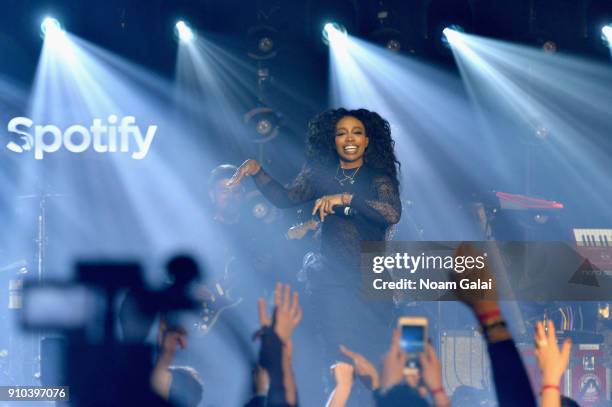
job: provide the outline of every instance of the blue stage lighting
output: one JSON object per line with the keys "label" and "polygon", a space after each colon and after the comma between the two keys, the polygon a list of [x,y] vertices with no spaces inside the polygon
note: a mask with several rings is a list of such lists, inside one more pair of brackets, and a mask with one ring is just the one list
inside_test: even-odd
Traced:
{"label": "blue stage lighting", "polygon": [[50,17],[45,17],[41,24],[41,31],[44,37],[51,36],[63,32],[61,25],[57,19]]}
{"label": "blue stage lighting", "polygon": [[186,22],[181,20],[176,23],[175,28],[178,37],[180,41],[188,42],[192,41],[195,37],[194,31],[191,28]]}
{"label": "blue stage lighting", "polygon": [[602,33],[605,40],[607,40],[608,44],[612,45],[612,23],[607,25],[602,28]]}
{"label": "blue stage lighting", "polygon": [[442,30],[442,35],[441,40],[444,45],[448,47],[450,47],[449,35],[450,37],[451,35],[465,32],[465,30],[459,25],[449,25]]}
{"label": "blue stage lighting", "polygon": [[325,44],[329,45],[330,41],[336,38],[342,38],[342,37],[346,38],[347,34],[347,29],[342,25],[338,23],[334,22],[329,22],[324,25],[322,32],[322,39]]}

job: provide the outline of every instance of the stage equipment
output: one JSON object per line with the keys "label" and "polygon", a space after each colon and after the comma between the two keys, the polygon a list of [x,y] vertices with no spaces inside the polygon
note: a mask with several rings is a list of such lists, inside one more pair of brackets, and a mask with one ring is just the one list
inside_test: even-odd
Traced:
{"label": "stage equipment", "polygon": [[612,23],[609,24],[604,26],[603,26],[601,30],[601,38],[608,47],[612,47]]}
{"label": "stage equipment", "polygon": [[567,229],[561,230],[559,220],[563,213],[564,204],[560,202],[504,192],[494,191],[493,201],[486,199],[487,213],[492,235],[498,240],[510,241],[515,240],[559,240],[560,236],[567,235]]}
{"label": "stage equipment", "polygon": [[599,303],[598,306],[598,319],[600,320],[604,320],[608,321],[612,319],[612,316],[610,312],[610,303]]}
{"label": "stage equipment", "polygon": [[462,26],[455,24],[443,28],[441,38],[440,38],[442,43],[445,47],[450,48],[451,44],[450,46],[449,36],[455,35],[455,38],[459,32],[464,34],[465,30]]}
{"label": "stage equipment", "polygon": [[59,21],[52,17],[47,17],[42,20],[41,26],[41,30],[43,38],[61,33],[63,30]]}
{"label": "stage equipment", "polygon": [[[432,0],[427,7],[427,36],[432,42],[431,44],[441,56],[448,57],[451,55],[448,34],[450,32],[456,34],[470,31],[473,26],[473,14],[471,2],[464,0],[454,0],[450,2],[442,0]],[[452,40],[458,39],[458,35],[453,35]]]}
{"label": "stage equipment", "polygon": [[256,219],[266,224],[272,223],[279,219],[282,215],[282,212],[277,208],[271,205],[267,199],[258,190],[254,190],[247,193],[245,197],[245,205],[250,208],[250,214]]}
{"label": "stage equipment", "polygon": [[499,201],[500,208],[506,210],[515,210],[538,209],[563,209],[564,205],[560,202],[552,201],[515,194],[497,191],[495,194]]}
{"label": "stage equipment", "polygon": [[[390,13],[381,1],[381,9],[377,12],[377,17],[380,27],[373,31],[370,36],[373,41],[383,46],[393,52],[399,52],[402,48],[402,37],[399,29],[391,23],[389,23],[390,17]],[[414,52],[413,48],[410,52]]]}
{"label": "stage equipment", "polygon": [[271,59],[277,56],[278,52],[279,35],[277,30],[273,27],[266,25],[257,25],[249,29],[247,33],[248,49],[247,53],[250,58],[259,61]]}
{"label": "stage equipment", "polygon": [[145,285],[141,267],[138,263],[82,262],[77,264],[77,280],[73,282],[25,282],[21,318],[22,327],[37,332],[43,330],[60,333],[63,337],[60,347],[56,347],[43,360],[49,361],[62,360],[62,370],[59,379],[66,385],[70,386],[70,405],[98,407],[116,405],[116,400],[128,400],[135,405],[159,406],[164,405],[151,393],[150,384],[154,348],[147,344],[135,342],[118,342],[116,304],[121,292],[132,292],[140,313],[130,315],[129,324],[146,315],[152,322],[159,313],[164,313],[168,326],[178,329],[183,329],[180,316],[197,309],[199,302],[191,293],[192,284],[199,280],[200,273],[196,263],[188,257],[176,257],[170,263],[169,273],[174,281],[164,289],[156,291],[150,290]]}
{"label": "stage equipment", "polygon": [[549,136],[550,132],[549,128],[543,125],[538,125],[535,130],[535,134],[536,138],[541,139],[539,140],[544,140]]}
{"label": "stage equipment", "polygon": [[[223,313],[227,310],[236,307],[242,302],[243,298],[232,298],[231,294],[228,290],[224,282],[219,281],[214,283],[211,287],[203,286],[198,289],[199,293],[202,297],[202,308],[199,313],[199,319],[194,325],[196,335],[200,337],[207,335],[213,328]],[[229,269],[234,258],[228,261],[224,274],[224,278],[227,282],[231,273]],[[231,285],[232,282],[227,283]]]}
{"label": "stage equipment", "polygon": [[280,128],[282,124],[282,116],[274,110],[268,107],[261,106],[251,110],[244,115],[243,120],[249,129],[249,133],[252,142],[260,144],[269,142],[278,136]]}
{"label": "stage equipment", "polygon": [[575,228],[573,231],[578,253],[589,260],[592,265],[601,270],[608,271],[612,270],[612,229],[589,229]]}
{"label": "stage equipment", "polygon": [[442,366],[442,374],[444,382],[444,387],[450,395],[460,386],[468,386],[480,389],[488,389],[490,385],[490,367],[486,345],[480,334],[477,330],[453,330],[451,331],[442,331],[440,339],[440,359]]}
{"label": "stage equipment", "polygon": [[[467,330],[465,331],[443,331],[441,335],[440,358],[442,366],[442,374],[445,388],[449,394],[453,393],[461,386],[466,386],[487,391],[491,388],[490,364],[486,344],[477,330]],[[563,394],[567,395],[579,402],[581,406],[595,406],[609,399],[611,383],[610,370],[604,365],[604,352],[600,344],[575,342],[572,350],[569,367],[562,379],[561,385]],[[533,342],[517,345],[522,357],[533,388],[536,393],[541,388],[541,377],[534,353]],[[560,331],[558,340],[563,340],[564,336]]]}
{"label": "stage equipment", "polygon": [[195,37],[195,33],[192,29],[185,21],[181,20],[176,23],[175,28],[175,32],[179,40],[185,42],[189,42],[193,41]]}
{"label": "stage equipment", "polygon": [[402,48],[401,34],[399,30],[391,28],[382,27],[373,32],[371,35],[372,40],[388,49],[390,51],[395,52],[399,52]]}
{"label": "stage equipment", "polygon": [[557,45],[555,41],[550,40],[546,40],[541,46],[544,53],[548,54],[552,54],[556,53],[557,49]]}
{"label": "stage equipment", "polygon": [[574,236],[579,247],[612,247],[612,229],[573,229]]}
{"label": "stage equipment", "polygon": [[[611,384],[610,379],[610,369],[604,365],[604,353],[600,344],[574,343],[571,353],[569,366],[561,380],[561,389],[563,394],[570,397],[578,402],[580,406],[589,407],[604,405],[609,398]],[[541,389],[542,381],[534,351],[533,344],[526,344],[518,347],[523,358],[534,391]]]}
{"label": "stage equipment", "polygon": [[324,25],[322,32],[322,41],[327,45],[329,45],[331,40],[333,36],[346,37],[348,35],[346,27],[339,23],[335,22],[329,22]]}

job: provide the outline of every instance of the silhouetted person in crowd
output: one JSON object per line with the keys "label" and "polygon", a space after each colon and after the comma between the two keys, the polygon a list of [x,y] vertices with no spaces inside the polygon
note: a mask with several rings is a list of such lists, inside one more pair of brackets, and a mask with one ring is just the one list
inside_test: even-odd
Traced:
{"label": "silhouetted person in crowd", "polygon": [[174,366],[173,364],[177,348],[183,349],[187,348],[187,337],[184,331],[170,328],[162,326],[163,331],[160,335],[161,339],[159,354],[151,379],[153,389],[162,397],[178,407],[197,407],[202,399],[203,383],[198,373],[193,368],[186,366]]}

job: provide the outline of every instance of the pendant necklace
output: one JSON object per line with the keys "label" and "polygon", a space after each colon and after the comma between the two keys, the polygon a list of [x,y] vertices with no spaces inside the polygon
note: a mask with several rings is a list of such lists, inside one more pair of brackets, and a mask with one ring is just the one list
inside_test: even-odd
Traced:
{"label": "pendant necklace", "polygon": [[[351,184],[351,185],[355,183],[355,178],[361,167],[357,167],[352,173],[347,174],[347,172],[342,168],[338,165],[337,170],[334,178],[335,178],[341,186],[343,186],[347,183]],[[339,175],[341,169],[342,171],[342,172],[341,176]]]}

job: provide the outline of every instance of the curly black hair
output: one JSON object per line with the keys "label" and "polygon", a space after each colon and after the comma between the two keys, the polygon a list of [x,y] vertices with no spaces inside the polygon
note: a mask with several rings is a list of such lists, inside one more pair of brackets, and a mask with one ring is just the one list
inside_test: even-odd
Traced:
{"label": "curly black hair", "polygon": [[364,161],[366,165],[382,172],[393,180],[399,186],[399,180],[398,173],[401,166],[395,155],[394,150],[395,143],[391,136],[390,123],[377,113],[365,109],[349,110],[342,108],[325,111],[314,117],[308,124],[307,150],[306,152],[308,164],[314,168],[332,168],[337,165],[339,158],[335,148],[336,124],[342,117],[349,116],[356,118],[364,124],[366,136],[370,139],[364,155]]}

